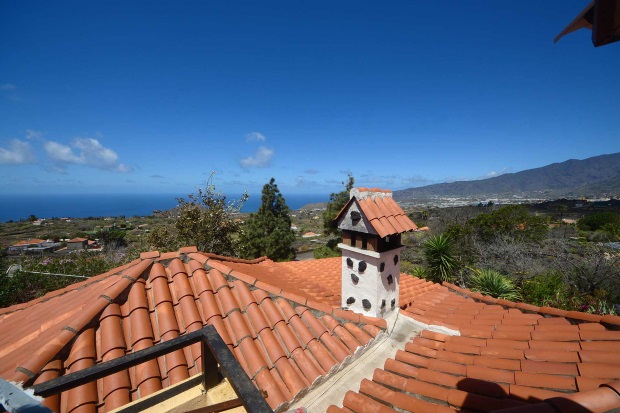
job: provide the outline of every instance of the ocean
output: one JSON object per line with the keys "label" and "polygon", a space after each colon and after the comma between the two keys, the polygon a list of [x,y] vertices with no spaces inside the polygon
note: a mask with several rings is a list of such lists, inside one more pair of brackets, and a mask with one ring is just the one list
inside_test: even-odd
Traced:
{"label": "ocean", "polygon": [[[176,197],[183,197],[187,200],[187,195],[161,194],[30,194],[26,195],[0,195],[0,222],[15,221],[26,219],[32,214],[39,218],[60,218],[64,217],[73,218],[120,216],[123,215],[127,217],[152,215],[154,210],[167,210],[177,206]],[[283,194],[290,209],[295,210],[312,203],[326,202],[330,199],[328,194],[292,194],[287,196]],[[261,204],[261,197],[259,193],[251,196],[240,211],[248,213],[256,212]],[[226,198],[232,200],[239,199],[240,195],[231,195]]]}

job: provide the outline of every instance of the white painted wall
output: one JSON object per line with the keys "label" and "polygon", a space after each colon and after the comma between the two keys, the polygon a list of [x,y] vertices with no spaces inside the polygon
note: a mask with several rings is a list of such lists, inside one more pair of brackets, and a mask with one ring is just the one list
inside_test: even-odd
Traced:
{"label": "white painted wall", "polygon": [[[375,317],[385,318],[393,311],[398,311],[398,303],[400,271],[400,253],[404,247],[401,247],[381,253],[359,249],[340,243],[339,247],[342,251],[342,306],[362,314]],[[366,271],[359,272],[360,261],[365,261],[367,265]],[[363,299],[369,300],[371,305],[370,311],[363,307]],[[348,258],[354,262],[352,268],[346,264]],[[356,299],[352,304],[346,303],[350,296]],[[359,280],[357,284],[353,282],[352,275],[358,276]],[[393,283],[388,284],[388,275],[392,275]],[[383,272],[380,271],[381,263],[385,263]],[[394,264],[394,256],[398,256],[398,262]],[[383,299],[386,305],[381,309]],[[390,303],[395,300],[394,308]]]}

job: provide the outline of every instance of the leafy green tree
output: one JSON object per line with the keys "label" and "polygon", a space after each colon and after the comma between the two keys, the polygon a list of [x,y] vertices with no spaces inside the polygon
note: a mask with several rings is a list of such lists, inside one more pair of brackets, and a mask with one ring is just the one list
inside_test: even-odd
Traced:
{"label": "leafy green tree", "polygon": [[240,238],[242,254],[247,258],[255,258],[266,256],[275,261],[286,261],[295,258],[295,253],[292,247],[295,237],[291,229],[290,209],[275,183],[275,179],[271,178],[270,182],[265,184],[262,190],[262,203],[257,213],[251,214],[247,221]]}
{"label": "leafy green tree", "polygon": [[3,248],[0,248],[0,273],[6,272],[7,269],[10,264],[9,264],[7,260],[8,254],[7,249]]}
{"label": "leafy green tree", "polygon": [[454,277],[455,273],[458,268],[458,262],[452,251],[453,247],[452,240],[449,236],[443,234],[432,236],[423,243],[423,248],[430,276],[436,281],[451,281]]}
{"label": "leafy green tree", "polygon": [[336,193],[330,193],[330,200],[327,205],[326,209],[323,214],[323,223],[325,235],[340,235],[336,222],[334,222],[335,218],[349,200],[350,198],[350,192],[354,185],[355,180],[353,176],[349,173],[347,182],[341,182],[346,187],[343,191]]}
{"label": "leafy green tree", "polygon": [[[240,221],[234,218],[234,214],[239,212],[248,197],[247,194],[243,194],[239,200],[228,201],[225,195],[217,191],[213,183],[213,172],[203,190],[199,188],[197,193],[188,195],[188,199],[178,198],[178,216],[175,223],[176,239],[168,234],[159,234],[164,236],[159,239],[168,240],[172,243],[179,243],[188,246],[195,246],[201,251],[224,255],[233,256],[237,255],[238,245],[238,234],[240,227]],[[163,246],[170,250],[169,246]]]}
{"label": "leafy green tree", "polygon": [[145,247],[149,250],[170,251],[177,251],[181,246],[177,234],[172,226],[168,225],[154,227],[146,237],[146,243]]}
{"label": "leafy green tree", "polygon": [[611,240],[616,241],[620,241],[620,222],[616,223],[608,223],[604,225],[601,229],[607,233],[610,239]]}
{"label": "leafy green tree", "polygon": [[608,226],[611,228],[615,226],[620,226],[620,214],[613,212],[597,212],[580,219],[577,224],[577,226],[580,230],[587,231],[596,231],[602,229],[606,226]]}
{"label": "leafy green tree", "polygon": [[104,249],[108,250],[112,250],[122,248],[127,245],[126,239],[125,241],[126,232],[122,230],[108,229],[110,230],[99,230],[96,234],[96,238],[98,238],[103,245]]}
{"label": "leafy green tree", "polygon": [[541,241],[547,233],[548,229],[545,218],[529,213],[526,207],[519,205],[509,205],[500,208],[490,213],[483,213],[474,218],[469,220],[466,225],[471,231],[479,236],[483,241],[489,241],[498,236],[508,235],[524,241]]}

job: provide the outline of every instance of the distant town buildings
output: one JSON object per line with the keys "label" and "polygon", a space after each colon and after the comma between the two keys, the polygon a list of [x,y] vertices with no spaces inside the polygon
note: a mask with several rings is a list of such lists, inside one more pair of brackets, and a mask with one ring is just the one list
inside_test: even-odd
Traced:
{"label": "distant town buildings", "polygon": [[20,241],[8,247],[7,252],[11,255],[31,254],[47,252],[52,252],[60,248],[63,245],[59,242],[55,242],[51,240],[33,239],[26,240]]}
{"label": "distant town buildings", "polygon": [[88,245],[88,238],[74,238],[68,241],[67,242],[67,249],[70,250],[79,250],[86,249]]}
{"label": "distant town buildings", "polygon": [[313,232],[307,232],[302,235],[302,238],[315,238],[320,236],[321,235]]}

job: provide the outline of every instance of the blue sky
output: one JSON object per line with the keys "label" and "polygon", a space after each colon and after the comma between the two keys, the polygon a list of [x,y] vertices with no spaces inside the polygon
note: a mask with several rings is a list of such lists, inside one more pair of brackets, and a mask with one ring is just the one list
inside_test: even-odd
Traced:
{"label": "blue sky", "polygon": [[340,190],[348,172],[354,175],[357,185],[397,189],[456,180],[468,180],[620,151],[619,99],[620,42],[594,49],[590,31],[580,30],[553,44],[554,37],[583,9],[588,1],[459,1],[437,2],[401,1],[225,2],[221,1],[145,2],[106,1],[78,2],[0,2],[0,193],[168,193],[185,194],[202,185],[214,170],[216,187],[228,193],[255,192],[273,176],[283,193],[327,193]]}

